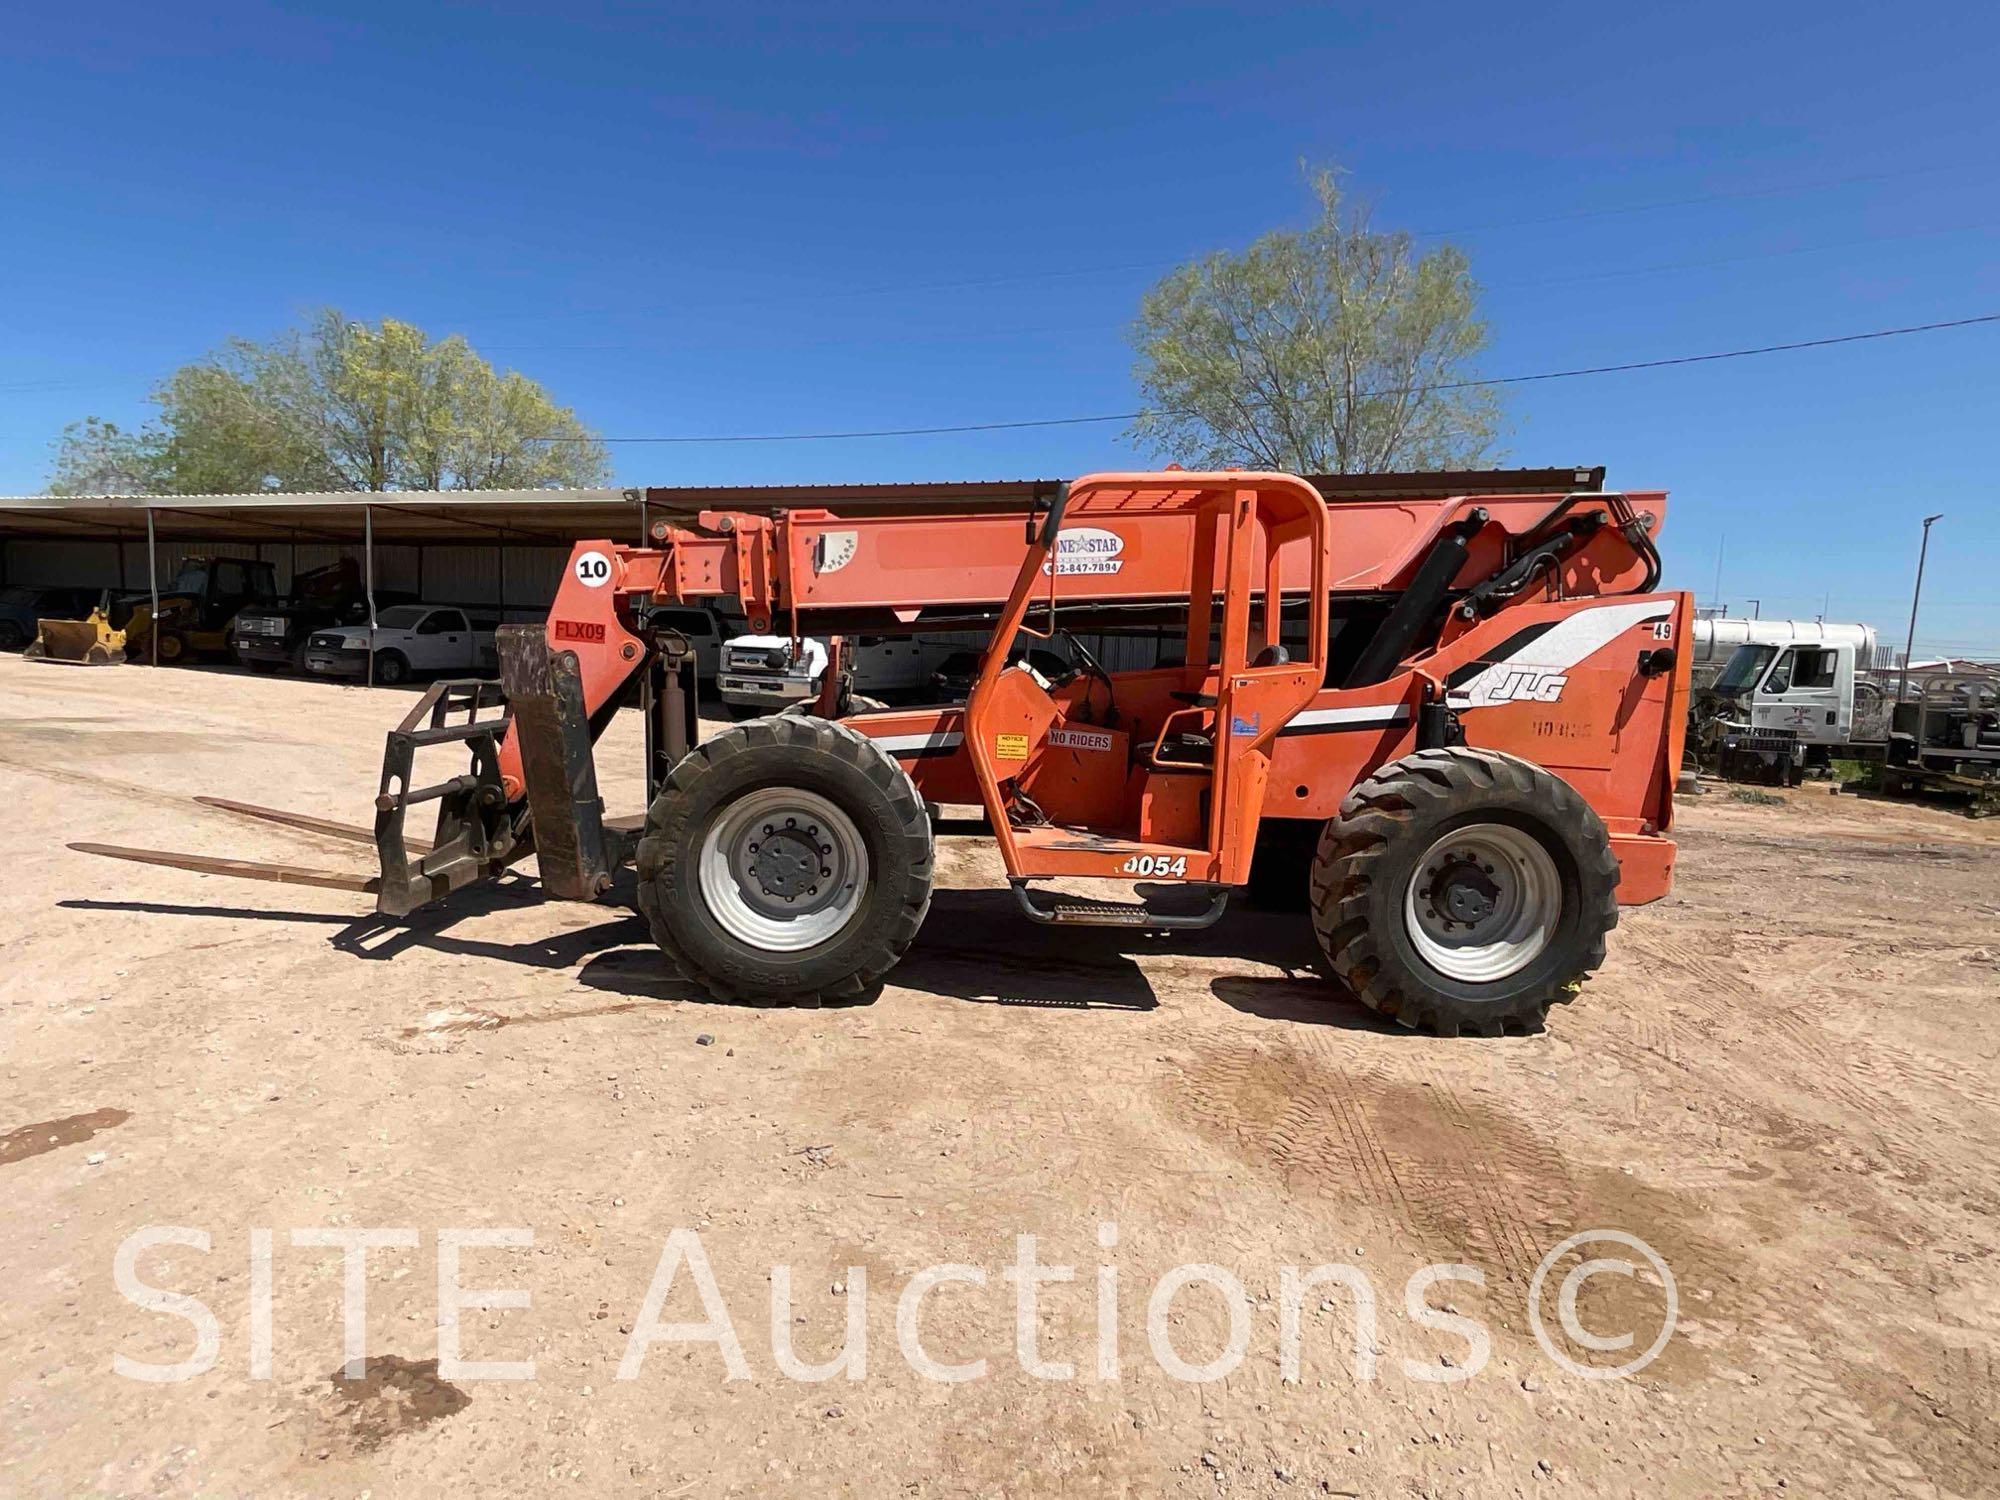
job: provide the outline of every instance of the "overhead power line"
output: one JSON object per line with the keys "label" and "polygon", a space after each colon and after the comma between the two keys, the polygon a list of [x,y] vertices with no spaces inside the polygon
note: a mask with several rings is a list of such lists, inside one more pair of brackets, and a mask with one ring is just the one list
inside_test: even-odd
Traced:
{"label": "overhead power line", "polygon": [[[2000,312],[1929,323],[1729,350],[1514,375],[1365,391],[1363,397],[1407,395],[1522,384],[1717,362],[1865,342],[2000,322]],[[631,436],[600,438],[544,437],[539,441],[635,444],[761,443],[823,441],[940,435],[1133,421],[1146,414],[1141,410],[1116,413],[896,428],[793,433]]]}

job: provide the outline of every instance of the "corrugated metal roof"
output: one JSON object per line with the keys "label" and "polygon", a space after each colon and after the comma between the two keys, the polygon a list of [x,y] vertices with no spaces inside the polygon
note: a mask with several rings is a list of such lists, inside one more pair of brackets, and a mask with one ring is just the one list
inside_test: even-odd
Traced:
{"label": "corrugated metal roof", "polygon": [[[367,512],[380,542],[532,542],[564,544],[583,537],[640,538],[640,511],[686,517],[701,509],[779,510],[812,506],[861,515],[946,505],[971,510],[1020,510],[1061,483],[1047,478],[875,483],[674,486],[476,491],[267,493],[236,495],[0,496],[0,539],[39,537],[144,537],[149,512],[159,541],[282,541],[359,543]],[[1605,471],[1600,467],[1547,468],[1309,477],[1330,501],[1509,492],[1537,493],[1600,488]]]}

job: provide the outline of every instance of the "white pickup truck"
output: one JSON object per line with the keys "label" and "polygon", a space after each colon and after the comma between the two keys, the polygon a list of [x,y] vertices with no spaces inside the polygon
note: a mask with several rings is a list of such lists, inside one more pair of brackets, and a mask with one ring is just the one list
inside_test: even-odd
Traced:
{"label": "white pickup truck", "polygon": [[[721,701],[738,717],[781,712],[786,706],[815,697],[820,690],[828,656],[824,643],[811,637],[801,640],[801,655],[794,660],[789,636],[742,635],[723,642],[717,684]],[[951,652],[977,636],[907,637],[863,635],[844,638],[844,670],[855,693],[871,696],[909,692],[926,688],[934,671]]]}
{"label": "white pickup truck", "polygon": [[372,634],[374,660],[373,680],[380,685],[396,685],[415,675],[486,675],[498,670],[495,637],[491,622],[472,622],[463,610],[453,606],[400,605],[378,611],[373,631],[365,624],[319,630],[309,635],[303,660],[310,675],[367,677]]}

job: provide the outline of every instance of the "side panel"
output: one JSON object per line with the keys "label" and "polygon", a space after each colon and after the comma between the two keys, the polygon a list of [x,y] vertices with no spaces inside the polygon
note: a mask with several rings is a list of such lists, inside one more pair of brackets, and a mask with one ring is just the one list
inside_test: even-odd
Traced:
{"label": "side panel", "polygon": [[1436,654],[1425,666],[1446,681],[1448,702],[1458,711],[1468,743],[1504,751],[1552,769],[1579,790],[1616,833],[1620,824],[1660,819],[1661,766],[1672,738],[1668,703],[1685,708],[1675,688],[1682,668],[1647,675],[1641,664],[1651,653],[1676,646],[1685,595],[1663,594],[1595,601],[1528,604],[1509,609]]}
{"label": "side panel", "polygon": [[1265,817],[1322,820],[1335,816],[1349,791],[1376,768],[1417,748],[1415,700],[1419,683],[1408,673],[1361,689],[1323,691],[1283,726],[1277,737],[1264,800]]}
{"label": "side panel", "polygon": [[[1674,846],[1660,835],[1671,826],[1673,784],[1684,740],[1689,662],[1684,646],[1692,613],[1691,595],[1673,593],[1561,601],[1522,601],[1479,623],[1397,677],[1363,690],[1323,692],[1282,731],[1264,802],[1264,816],[1321,820],[1335,816],[1347,791],[1381,765],[1416,749],[1416,712],[1428,678],[1442,684],[1470,745],[1498,750],[1544,766],[1572,784],[1604,819],[1626,869],[1619,898],[1630,905],[1666,894]],[[1671,670],[1645,670],[1654,652],[1673,650]]]}

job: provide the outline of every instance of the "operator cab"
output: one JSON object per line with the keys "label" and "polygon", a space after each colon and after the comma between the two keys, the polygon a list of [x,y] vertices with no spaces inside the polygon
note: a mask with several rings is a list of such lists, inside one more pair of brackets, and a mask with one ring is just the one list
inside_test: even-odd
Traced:
{"label": "operator cab", "polygon": [[[1277,731],[1322,688],[1326,653],[1326,506],[1311,487],[1277,475],[1185,475],[1168,484],[1109,476],[1080,487],[1030,523],[1030,547],[966,710],[965,737],[981,793],[1017,889],[1030,880],[1060,876],[1174,880],[1226,888],[1246,873]],[[1012,660],[1024,640],[1050,641],[1058,635],[1064,597],[1087,595],[1089,578],[1109,566],[1115,535],[1091,523],[1094,517],[1141,511],[1185,517],[1191,587],[1180,662],[1145,670],[1107,673],[1070,641],[1079,669],[1054,687]],[[1287,599],[1281,581],[1287,566],[1313,582]]]}

